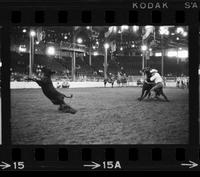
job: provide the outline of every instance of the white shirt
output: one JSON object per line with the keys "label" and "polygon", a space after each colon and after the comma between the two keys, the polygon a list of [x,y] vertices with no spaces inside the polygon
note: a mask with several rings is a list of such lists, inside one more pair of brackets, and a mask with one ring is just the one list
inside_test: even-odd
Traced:
{"label": "white shirt", "polygon": [[156,83],[163,82],[163,80],[159,73],[155,73],[150,79],[150,80],[155,82]]}

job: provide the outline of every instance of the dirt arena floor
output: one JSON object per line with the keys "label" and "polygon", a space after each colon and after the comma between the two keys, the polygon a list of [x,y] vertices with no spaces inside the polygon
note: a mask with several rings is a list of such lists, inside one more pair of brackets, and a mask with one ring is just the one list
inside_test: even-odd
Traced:
{"label": "dirt arena floor", "polygon": [[57,106],[53,105],[42,93],[41,89],[29,89],[11,90],[11,105],[12,115],[11,119],[12,139],[13,144],[63,144],[184,144],[188,143],[188,125],[189,121],[188,94],[188,89],[165,88],[164,91],[170,100],[170,102],[151,100],[138,101],[137,99],[141,92],[141,88],[131,87],[125,88],[94,88],[60,89],[58,90],[63,93],[71,93],[75,96],[71,101],[65,100],[79,111],[74,115],[65,113],[61,113],[57,110]]}

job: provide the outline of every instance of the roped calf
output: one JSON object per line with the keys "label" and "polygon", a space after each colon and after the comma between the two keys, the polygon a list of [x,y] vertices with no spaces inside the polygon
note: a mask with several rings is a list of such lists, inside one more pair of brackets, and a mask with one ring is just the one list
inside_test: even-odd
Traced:
{"label": "roped calf", "polygon": [[59,110],[62,112],[68,113],[75,114],[77,111],[65,103],[64,98],[72,98],[73,96],[72,94],[68,96],[65,95],[57,91],[53,85],[51,78],[52,74],[55,74],[55,72],[50,69],[46,67],[44,67],[43,69],[42,67],[41,78],[30,78],[30,77],[26,80],[30,80],[34,81],[41,87],[44,94],[47,98],[49,98],[54,105],[59,105]]}

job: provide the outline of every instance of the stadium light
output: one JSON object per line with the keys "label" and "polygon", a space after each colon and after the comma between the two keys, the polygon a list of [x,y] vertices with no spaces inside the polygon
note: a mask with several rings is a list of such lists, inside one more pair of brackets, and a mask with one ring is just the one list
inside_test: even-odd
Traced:
{"label": "stadium light", "polygon": [[67,36],[64,36],[64,39],[67,39]]}
{"label": "stadium light", "polygon": [[162,55],[162,53],[160,52],[158,52],[156,53],[155,54],[156,57],[161,57]]}
{"label": "stadium light", "polygon": [[107,29],[111,32],[113,31],[113,26],[111,26]]}
{"label": "stadium light", "polygon": [[176,29],[176,33],[180,33],[183,34],[184,32],[184,31],[183,27],[179,27]]}
{"label": "stadium light", "polygon": [[123,51],[123,47],[120,47],[120,50]]}
{"label": "stadium light", "polygon": [[108,49],[109,48],[109,44],[107,43],[105,43],[104,46],[105,49]]}
{"label": "stadium light", "polygon": [[55,47],[51,46],[47,48],[46,54],[51,56],[54,55],[55,55],[56,51],[55,52]]}
{"label": "stadium light", "polygon": [[113,32],[117,33],[115,32],[117,32],[117,27],[115,26],[113,26]]}
{"label": "stadium light", "polygon": [[165,35],[169,35],[169,31],[167,29],[165,32]]}
{"label": "stadium light", "polygon": [[167,54],[168,57],[177,57],[177,51],[168,51]]}
{"label": "stadium light", "polygon": [[168,28],[167,28],[163,26],[161,26],[159,30],[160,35],[169,35],[169,31]]}
{"label": "stadium light", "polygon": [[130,29],[129,28],[129,26],[127,25],[122,25],[121,28],[122,31]]}
{"label": "stadium light", "polygon": [[30,31],[30,36],[33,37],[37,36],[36,35],[36,32],[33,30]]}
{"label": "stadium light", "polygon": [[134,49],[135,45],[134,44],[131,45]]}
{"label": "stadium light", "polygon": [[0,67],[2,67],[2,62],[0,62]]}
{"label": "stadium light", "polygon": [[25,29],[23,29],[22,32],[25,33],[28,31]]}
{"label": "stadium light", "polygon": [[189,34],[187,32],[183,32],[182,36],[183,35],[185,37]]}
{"label": "stadium light", "polygon": [[177,52],[178,57],[181,58],[188,58],[188,51],[186,50],[181,50]]}
{"label": "stadium light", "polygon": [[110,32],[112,32],[116,33],[117,31],[117,27],[115,26],[111,26],[108,28]]}
{"label": "stadium light", "polygon": [[139,26],[134,26],[132,27],[134,32],[137,32],[139,30]]}
{"label": "stadium light", "polygon": [[21,45],[19,47],[19,52],[26,52],[26,47]]}
{"label": "stadium light", "polygon": [[96,50],[93,54],[94,56],[98,56],[99,54]]}
{"label": "stadium light", "polygon": [[82,38],[78,38],[77,41],[79,44],[83,42],[83,39]]}
{"label": "stadium light", "polygon": [[141,48],[142,51],[146,51],[147,50],[147,46],[146,45],[142,45]]}

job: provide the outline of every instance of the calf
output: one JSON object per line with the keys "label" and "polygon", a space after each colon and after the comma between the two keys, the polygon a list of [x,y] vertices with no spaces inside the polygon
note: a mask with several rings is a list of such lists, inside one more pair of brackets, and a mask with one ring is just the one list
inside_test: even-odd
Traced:
{"label": "calf", "polygon": [[44,67],[42,70],[41,78],[29,78],[26,80],[30,80],[34,81],[41,87],[44,94],[47,98],[49,98],[54,105],[59,105],[59,110],[63,112],[68,113],[75,114],[77,111],[65,103],[64,98],[72,98],[73,95],[71,95],[67,96],[57,91],[53,85],[52,81],[51,80],[51,75],[56,73],[48,68]]}

